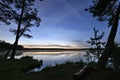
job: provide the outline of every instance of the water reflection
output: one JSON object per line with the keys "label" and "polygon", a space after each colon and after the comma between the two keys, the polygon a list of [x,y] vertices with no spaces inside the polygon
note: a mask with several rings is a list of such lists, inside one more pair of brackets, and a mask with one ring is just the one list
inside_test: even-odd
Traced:
{"label": "water reflection", "polygon": [[82,56],[86,53],[83,51],[63,51],[49,52],[43,52],[35,51],[32,51],[28,52],[24,52],[20,55],[17,55],[16,58],[20,58],[24,56],[31,56],[34,58],[32,59],[43,60],[43,67],[41,68],[44,68],[48,66],[55,66],[57,64],[62,64],[68,61],[70,62],[74,62],[81,61],[79,60],[85,61],[85,58]]}

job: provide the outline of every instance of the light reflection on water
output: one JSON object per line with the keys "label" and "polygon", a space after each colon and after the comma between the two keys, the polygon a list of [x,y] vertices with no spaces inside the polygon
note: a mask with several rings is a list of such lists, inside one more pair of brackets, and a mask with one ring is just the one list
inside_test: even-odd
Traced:
{"label": "light reflection on water", "polygon": [[74,62],[81,61],[79,60],[85,61],[85,58],[82,56],[86,53],[83,51],[63,51],[49,52],[42,52],[36,51],[33,51],[29,52],[23,52],[22,55],[17,55],[16,58],[20,58],[24,56],[31,56],[34,58],[32,59],[43,60],[43,64],[42,68],[44,68],[50,66],[55,66],[57,64],[62,64],[68,61],[70,62]]}

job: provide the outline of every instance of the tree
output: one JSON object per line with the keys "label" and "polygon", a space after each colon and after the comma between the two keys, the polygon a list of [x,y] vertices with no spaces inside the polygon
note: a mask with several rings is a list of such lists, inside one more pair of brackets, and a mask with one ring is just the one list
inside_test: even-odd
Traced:
{"label": "tree", "polygon": [[16,48],[18,44],[18,42],[21,36],[25,36],[26,37],[31,38],[32,36],[28,34],[26,34],[27,31],[31,32],[30,28],[35,26],[39,26],[40,24],[41,19],[37,16],[37,10],[38,9],[34,8],[34,1],[36,0],[10,0],[12,1],[12,5],[15,6],[11,8],[13,9],[15,13],[14,16],[14,20],[13,21],[18,25],[17,29],[10,29],[10,31],[14,33],[16,36],[15,42],[14,43],[10,50],[12,50],[12,52],[10,58],[13,59],[14,59],[15,54],[16,52]]}
{"label": "tree", "polygon": [[98,62],[98,67],[100,68],[104,68],[106,66],[108,59],[111,55],[112,53],[112,49],[114,45],[114,42],[118,27],[119,20],[120,8],[120,1],[118,0],[93,0],[93,5],[91,6],[87,9],[85,10],[87,10],[91,13],[92,13],[95,18],[96,16],[99,21],[108,21],[108,26],[111,26],[111,30],[109,35],[105,49],[99,61]]}
{"label": "tree", "polygon": [[11,7],[10,4],[11,4],[11,0],[0,0],[0,22],[2,22],[8,25],[10,24],[10,20],[14,19],[13,18],[14,12]]}
{"label": "tree", "polygon": [[91,39],[87,41],[88,45],[89,43],[90,45],[91,46],[89,50],[87,51],[85,56],[87,60],[91,62],[97,60],[95,59],[99,60],[101,56],[104,49],[105,42],[101,41],[104,35],[104,32],[103,32],[100,34],[98,34],[99,30],[94,28],[93,30],[94,32],[94,36],[89,38]]}

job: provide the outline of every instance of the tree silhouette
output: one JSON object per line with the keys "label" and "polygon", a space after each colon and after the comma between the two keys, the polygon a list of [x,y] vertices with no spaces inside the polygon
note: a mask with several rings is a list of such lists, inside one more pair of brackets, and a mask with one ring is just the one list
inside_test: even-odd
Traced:
{"label": "tree silhouette", "polygon": [[27,31],[31,32],[30,28],[35,26],[39,27],[41,20],[37,15],[37,11],[38,12],[36,8],[34,8],[34,1],[36,0],[10,0],[12,1],[12,5],[15,6],[11,8],[13,9],[15,13],[14,15],[14,19],[13,21],[18,25],[17,29],[10,29],[10,32],[13,32],[16,36],[16,37],[15,41],[13,45],[9,50],[5,57],[7,56],[7,55],[10,51],[11,49],[12,51],[10,58],[13,59],[14,59],[15,54],[16,52],[16,48],[18,44],[18,42],[21,36],[24,36],[28,38],[31,38],[32,36],[26,33]]}
{"label": "tree silhouette", "polygon": [[[103,31],[100,35],[99,32],[99,30],[95,28],[93,29],[94,33],[94,36],[89,38],[91,39],[86,42],[91,46],[89,50],[87,51],[86,52],[85,56],[88,61],[91,62],[97,60],[95,59],[99,60],[101,55],[102,54],[105,43],[105,42],[102,41],[103,35],[104,37],[104,33]],[[91,55],[92,54],[94,55]]]}
{"label": "tree silhouette", "polygon": [[0,22],[2,22],[8,25],[10,24],[10,20],[14,19],[13,18],[14,12],[11,7],[10,4],[11,4],[11,0],[0,0]]}
{"label": "tree silhouette", "polygon": [[111,26],[111,30],[107,41],[106,47],[99,61],[98,62],[98,67],[100,68],[104,68],[106,66],[108,59],[112,53],[112,49],[114,45],[114,42],[118,27],[119,20],[120,8],[120,1],[118,0],[93,0],[93,5],[91,6],[87,9],[85,10],[87,10],[91,13],[92,13],[95,18],[96,16],[99,21],[108,21],[108,26]]}

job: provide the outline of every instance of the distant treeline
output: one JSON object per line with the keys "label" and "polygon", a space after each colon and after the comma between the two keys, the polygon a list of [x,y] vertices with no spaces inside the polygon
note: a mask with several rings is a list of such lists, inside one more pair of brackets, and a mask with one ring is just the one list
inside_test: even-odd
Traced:
{"label": "distant treeline", "polygon": [[61,48],[24,48],[24,50],[35,50],[48,51],[76,51],[85,50],[89,50],[89,48],[78,48],[74,49],[76,48],[71,49],[67,48],[69,49]]}
{"label": "distant treeline", "polygon": [[[3,40],[0,40],[0,51],[4,50],[8,50],[11,46],[12,48],[12,44],[9,43]],[[25,48],[21,45],[18,45],[17,48],[19,50],[20,50]]]}

